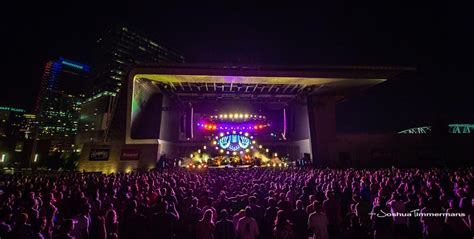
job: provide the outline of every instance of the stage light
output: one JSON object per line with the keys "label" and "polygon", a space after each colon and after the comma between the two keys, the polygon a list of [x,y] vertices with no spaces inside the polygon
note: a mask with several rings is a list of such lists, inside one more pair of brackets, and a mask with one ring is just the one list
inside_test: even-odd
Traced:
{"label": "stage light", "polygon": [[199,155],[201,152],[200,148],[197,152],[198,152]]}
{"label": "stage light", "polygon": [[217,143],[217,141],[213,141],[213,144],[216,145]]}
{"label": "stage light", "polygon": [[225,151],[222,149],[221,148],[219,152],[222,153]]}
{"label": "stage light", "polygon": [[229,154],[231,152],[227,151],[226,150],[226,154]]}
{"label": "stage light", "polygon": [[248,118],[249,116],[250,115],[246,114],[245,113],[244,118]]}
{"label": "stage light", "polygon": [[193,158],[193,154],[190,154],[190,158]]}
{"label": "stage light", "polygon": [[269,149],[264,150],[268,153],[269,151]]}
{"label": "stage light", "polygon": [[273,167],[276,167],[276,164],[274,162]]}
{"label": "stage light", "polygon": [[260,150],[263,146],[261,145],[259,145]]}
{"label": "stage light", "polygon": [[256,141],[254,140],[253,139],[252,144],[256,144]]}
{"label": "stage light", "polygon": [[207,147],[205,146],[203,146],[204,151]]}
{"label": "stage light", "polygon": [[217,128],[215,124],[213,127],[214,130]]}
{"label": "stage light", "polygon": [[227,118],[229,116],[226,114],[225,113],[224,118]]}
{"label": "stage light", "polygon": [[186,164],[186,168],[189,168],[191,166],[187,165]]}
{"label": "stage light", "polygon": [[287,167],[289,165],[286,163],[284,163],[284,166]]}
{"label": "stage light", "polygon": [[254,149],[254,146],[250,146],[250,149]]}
{"label": "stage light", "polygon": [[246,132],[244,135],[248,137],[249,134]]}
{"label": "stage light", "polygon": [[245,152],[241,151],[238,153],[242,154]]}
{"label": "stage light", "polygon": [[229,134],[229,132],[226,132],[226,134]]}
{"label": "stage light", "polygon": [[224,133],[221,132],[219,135],[222,137],[223,135],[224,137]]}
{"label": "stage light", "polygon": [[224,115],[219,115],[219,118],[222,118],[223,116]]}
{"label": "stage light", "polygon": [[280,162],[279,167],[282,167],[282,164]]}
{"label": "stage light", "polygon": [[203,167],[200,165],[198,165],[198,168],[201,169]]}
{"label": "stage light", "polygon": [[234,115],[234,118],[238,118],[238,114],[236,112]]}
{"label": "stage light", "polygon": [[245,149],[245,152],[249,152],[250,150],[249,149]]}
{"label": "stage light", "polygon": [[241,115],[240,113],[239,118],[243,118],[244,117],[242,113]]}
{"label": "stage light", "polygon": [[242,134],[244,132],[240,131],[239,134]]}
{"label": "stage light", "polygon": [[231,115],[230,113],[229,118],[231,118],[232,120],[233,116],[232,113]]}
{"label": "stage light", "polygon": [[231,154],[235,155],[238,153],[234,152]]}
{"label": "stage light", "polygon": [[215,135],[215,139],[218,139],[220,137],[216,136]]}
{"label": "stage light", "polygon": [[220,148],[216,146],[215,149],[218,150]]}
{"label": "stage light", "polygon": [[262,128],[264,127],[261,125],[259,125],[260,130]]}
{"label": "stage light", "polygon": [[250,135],[250,139],[253,139],[255,137],[251,136]]}
{"label": "stage light", "polygon": [[278,155],[279,154],[275,153],[274,156],[277,157]]}
{"label": "stage light", "polygon": [[226,129],[228,129],[228,127],[223,127]]}
{"label": "stage light", "polygon": [[236,134],[236,131],[232,131],[233,134]]}
{"label": "stage light", "polygon": [[255,129],[257,129],[259,127],[255,125],[254,128]]}

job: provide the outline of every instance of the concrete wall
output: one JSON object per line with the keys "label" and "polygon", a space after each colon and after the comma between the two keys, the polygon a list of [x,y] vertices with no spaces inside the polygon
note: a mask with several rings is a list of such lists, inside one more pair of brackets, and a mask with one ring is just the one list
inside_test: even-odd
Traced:
{"label": "concrete wall", "polygon": [[159,139],[166,141],[178,141],[180,128],[180,123],[181,113],[175,102],[172,101],[166,94],[163,98],[161,117],[160,130],[160,135]]}
{"label": "concrete wall", "polygon": [[336,134],[336,122],[335,107],[336,101],[334,95],[319,95],[317,96],[312,96],[308,97],[308,112],[309,126],[311,138],[312,158],[313,164],[323,166],[330,165],[332,162],[331,155],[331,146],[334,142]]}
{"label": "concrete wall", "polygon": [[[126,145],[119,143],[115,144],[100,145],[94,144],[85,144],[82,150],[79,162],[79,170],[83,170],[89,172],[101,172],[106,173],[127,172],[138,169],[142,170],[146,170],[154,168],[156,164],[156,160],[158,159],[158,144],[146,144]],[[108,161],[90,161],[89,156],[92,149],[101,149],[104,148],[111,149]],[[139,160],[121,160],[122,149],[139,149]]]}

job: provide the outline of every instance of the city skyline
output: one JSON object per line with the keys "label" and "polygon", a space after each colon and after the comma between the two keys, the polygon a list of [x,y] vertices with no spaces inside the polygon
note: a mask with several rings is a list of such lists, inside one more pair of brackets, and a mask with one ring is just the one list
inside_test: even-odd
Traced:
{"label": "city skyline", "polygon": [[[148,14],[147,5],[139,6],[123,11],[123,15],[101,14],[99,10],[93,10],[90,20],[81,15],[81,7],[74,9],[67,7],[51,16],[47,16],[36,22],[20,21],[5,27],[12,31],[12,48],[6,50],[9,59],[20,57],[31,71],[22,76],[31,87],[26,88],[17,82],[6,83],[10,91],[0,97],[1,104],[29,109],[33,108],[29,96],[36,94],[40,75],[38,70],[47,60],[60,55],[88,63],[88,51],[100,35],[111,26],[124,23],[144,32],[159,43],[178,51],[191,63],[210,63],[221,62],[231,64],[255,65],[278,64],[282,65],[305,64],[357,64],[384,65],[388,64],[416,66],[418,70],[414,74],[402,76],[388,85],[381,85],[361,96],[356,96],[338,106],[343,115],[341,124],[349,130],[371,131],[383,129],[392,131],[429,123],[436,116],[450,121],[471,122],[474,118],[468,110],[472,97],[469,93],[472,88],[472,61],[464,60],[470,46],[471,32],[467,25],[471,16],[462,13],[463,9],[451,6],[425,5],[419,4],[407,9],[404,5],[388,6],[362,6],[355,8],[349,4],[336,4],[313,9],[288,9],[275,7],[264,11],[257,9],[244,8],[220,10],[216,8],[165,8],[155,15]],[[55,29],[40,33],[45,28],[35,29],[43,22],[54,18],[63,19],[56,24],[69,27],[59,30]],[[3,67],[14,70],[25,66],[6,61]],[[30,42],[27,37],[31,32],[39,34],[38,43]],[[448,78],[455,78],[455,83],[450,90],[446,90],[446,83],[451,82]],[[393,109],[390,113],[383,109],[389,104]],[[325,9],[340,9],[335,12],[325,13]],[[15,73],[6,72],[6,77],[13,77]],[[12,93],[21,89],[21,94]],[[121,9],[117,5],[111,10]],[[422,11],[425,7],[432,11]],[[367,115],[359,118],[358,114]]]}

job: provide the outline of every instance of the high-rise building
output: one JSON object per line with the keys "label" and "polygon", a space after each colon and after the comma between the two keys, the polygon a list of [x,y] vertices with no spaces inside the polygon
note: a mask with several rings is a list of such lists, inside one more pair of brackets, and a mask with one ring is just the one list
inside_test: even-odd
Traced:
{"label": "high-rise building", "polygon": [[66,152],[71,151],[74,144],[74,140],[77,130],[79,119],[79,112],[81,103],[84,97],[84,93],[91,83],[89,75],[90,71],[89,66],[70,60],[61,57],[57,60],[46,63],[35,108],[38,124],[36,132],[39,139],[47,139],[51,140],[51,151]]}
{"label": "high-rise building", "polygon": [[31,139],[34,137],[33,135],[37,126],[36,114],[31,114],[25,113],[24,112],[20,130],[22,136],[26,139]]}
{"label": "high-rise building", "polygon": [[21,131],[23,119],[23,115],[25,111],[24,109],[9,107],[4,106],[0,106],[0,138],[4,138],[19,139],[23,137]]}
{"label": "high-rise building", "polygon": [[111,118],[111,108],[116,98],[117,92],[104,91],[99,93],[84,100],[81,106],[80,114],[80,118],[78,130],[78,134],[76,138],[77,145],[81,145],[86,142],[100,143],[103,138],[108,125]]}
{"label": "high-rise building", "polygon": [[119,92],[122,85],[131,67],[138,64],[155,63],[184,63],[184,57],[172,50],[164,47],[147,37],[128,27],[122,26],[115,26],[98,39],[94,54],[94,86],[96,86],[94,90],[95,94],[105,91]]}
{"label": "high-rise building", "polygon": [[118,95],[122,86],[125,82],[130,69],[137,64],[158,63],[184,63],[184,57],[174,51],[164,47],[147,37],[125,26],[117,26],[112,28],[97,40],[97,44],[94,53],[94,87],[91,93],[81,106],[79,130],[76,142],[79,145],[89,142],[103,142],[110,127],[117,103]]}

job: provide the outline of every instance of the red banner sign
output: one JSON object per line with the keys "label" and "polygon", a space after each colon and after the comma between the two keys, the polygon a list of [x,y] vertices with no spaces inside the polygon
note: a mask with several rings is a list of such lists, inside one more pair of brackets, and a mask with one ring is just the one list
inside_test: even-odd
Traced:
{"label": "red banner sign", "polygon": [[139,160],[140,152],[140,150],[138,149],[122,149],[121,154],[120,160]]}

